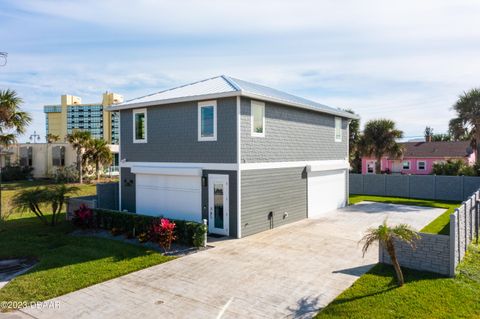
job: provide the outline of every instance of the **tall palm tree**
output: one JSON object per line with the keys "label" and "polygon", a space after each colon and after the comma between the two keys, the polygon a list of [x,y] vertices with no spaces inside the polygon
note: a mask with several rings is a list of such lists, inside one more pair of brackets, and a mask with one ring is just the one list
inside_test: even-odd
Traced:
{"label": "tall palm tree", "polygon": [[85,155],[87,158],[95,163],[95,167],[96,177],[99,181],[99,175],[100,165],[106,165],[112,163],[113,156],[109,147],[106,141],[101,139],[94,139],[90,141],[90,142],[86,150]]}
{"label": "tall palm tree", "polygon": [[375,168],[377,174],[381,173],[381,160],[384,155],[388,155],[394,158],[398,158],[401,157],[403,151],[400,145],[395,140],[403,137],[403,132],[397,129],[395,123],[391,120],[385,119],[369,120],[365,126],[362,137],[360,138],[359,145],[360,153],[365,156],[373,157],[376,159]]}
{"label": "tall palm tree", "polygon": [[[29,124],[31,123],[32,119],[29,113],[20,110],[20,106],[23,102],[23,101],[14,90],[0,90],[0,155],[3,147],[7,147],[11,144],[15,143],[17,135],[24,134]],[[0,217],[2,213],[1,198],[1,168],[0,171]]]}
{"label": "tall palm tree", "polygon": [[459,97],[453,108],[456,112],[457,118],[455,118],[450,121],[451,129],[462,132],[462,128],[465,133],[471,132],[470,138],[475,149],[477,161],[479,160],[480,152],[480,89],[474,88],[467,92],[465,92],[461,95]]}
{"label": "tall palm tree", "polygon": [[386,220],[377,228],[370,228],[361,240],[364,244],[362,251],[364,256],[373,243],[378,242],[386,250],[390,257],[393,266],[395,270],[399,286],[404,285],[404,278],[397,258],[394,243],[395,245],[395,240],[406,242],[413,248],[415,248],[415,241],[421,237],[408,225],[402,224],[392,227],[388,226]]}
{"label": "tall palm tree", "polygon": [[75,131],[67,136],[67,140],[72,146],[76,151],[77,168],[79,172],[79,181],[81,185],[83,182],[83,169],[82,164],[83,158],[83,154],[86,149],[91,141],[92,137],[90,132],[86,131]]}

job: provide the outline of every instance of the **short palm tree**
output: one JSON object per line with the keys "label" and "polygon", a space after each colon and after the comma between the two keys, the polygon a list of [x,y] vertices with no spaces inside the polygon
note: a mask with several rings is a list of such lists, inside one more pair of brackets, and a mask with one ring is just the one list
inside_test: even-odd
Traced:
{"label": "short palm tree", "polygon": [[401,157],[403,151],[400,145],[395,141],[398,139],[403,137],[403,132],[397,129],[395,124],[392,120],[384,119],[379,119],[375,120],[371,120],[366,123],[363,133],[358,144],[360,153],[364,156],[374,157],[376,159],[375,170],[377,174],[381,173],[381,160],[383,156],[388,155],[394,158],[398,158]]}
{"label": "short palm tree", "polygon": [[[43,188],[38,187],[34,189],[26,189],[16,194],[12,200],[12,204],[15,210],[22,212],[32,211],[37,216],[42,223],[53,226],[57,224],[59,216],[62,211],[69,194],[76,193],[79,189],[74,186],[68,186],[61,184],[59,185],[51,186]],[[50,205],[52,214],[49,222],[47,216],[43,211],[46,205]]]}
{"label": "short palm tree", "polygon": [[99,178],[100,166],[111,164],[113,156],[109,147],[105,140],[97,139],[92,139],[86,149],[85,156],[90,160],[95,163],[95,169],[97,181]]}
{"label": "short palm tree", "polygon": [[[27,112],[21,111],[20,106],[23,102],[23,101],[14,90],[0,90],[0,154],[2,147],[8,147],[8,145],[15,143],[17,135],[25,133],[28,126],[32,120],[31,116]],[[0,188],[0,216],[2,215],[1,196],[1,185]],[[1,169],[0,171],[0,179],[1,177]]]}
{"label": "short palm tree", "polygon": [[470,131],[470,138],[475,149],[477,161],[479,160],[480,150],[480,89],[475,88],[460,95],[453,108],[458,116],[450,121],[450,129],[460,133],[463,132],[466,136]]}
{"label": "short palm tree", "polygon": [[91,141],[92,137],[90,132],[86,131],[76,131],[67,136],[67,140],[72,146],[76,151],[77,168],[79,172],[79,182],[83,184],[83,169],[82,164],[84,151],[86,150]]}
{"label": "short palm tree", "polygon": [[402,241],[408,243],[413,248],[415,248],[415,241],[421,237],[411,227],[405,224],[401,224],[393,227],[388,226],[386,219],[382,225],[378,226],[378,228],[370,228],[361,240],[364,244],[362,251],[364,256],[373,243],[378,242],[386,250],[389,255],[397,276],[398,284],[401,287],[404,283],[404,278],[396,255],[395,246],[395,241]]}

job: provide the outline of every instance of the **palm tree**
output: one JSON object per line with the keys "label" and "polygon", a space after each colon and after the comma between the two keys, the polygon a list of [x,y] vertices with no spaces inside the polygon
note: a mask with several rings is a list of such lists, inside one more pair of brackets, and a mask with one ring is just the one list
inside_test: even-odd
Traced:
{"label": "palm tree", "polygon": [[[31,123],[32,119],[30,115],[27,112],[21,111],[20,106],[23,102],[23,101],[14,90],[0,90],[0,155],[1,153],[1,148],[9,145],[15,143],[17,135],[25,133],[27,126]],[[0,171],[0,217],[2,213],[1,198],[1,168]]]}
{"label": "palm tree", "polygon": [[95,163],[95,167],[96,177],[99,181],[99,175],[100,165],[105,165],[111,163],[113,158],[110,148],[105,140],[97,139],[92,139],[86,150],[85,155],[87,158]]}
{"label": "palm tree", "polygon": [[[41,222],[47,225],[55,226],[58,221],[59,215],[62,211],[68,194],[77,192],[80,188],[73,186],[68,186],[61,184],[42,188],[38,187],[34,189],[26,189],[16,194],[12,200],[12,204],[15,210],[22,212],[31,211],[39,218]],[[52,214],[50,222],[48,221],[47,217],[42,210],[47,203],[51,205]]]}
{"label": "palm tree", "polygon": [[479,160],[480,150],[480,89],[474,88],[467,92],[464,92],[459,98],[453,107],[458,117],[453,119],[450,122],[450,127],[458,136],[463,131],[465,135],[469,135],[475,149],[477,161]]}
{"label": "palm tree", "polygon": [[413,248],[415,248],[415,241],[421,237],[411,227],[405,224],[401,224],[393,227],[388,226],[386,219],[382,225],[378,226],[378,228],[370,228],[361,240],[364,244],[362,251],[364,256],[373,243],[378,242],[384,248],[385,248],[390,257],[391,261],[396,273],[399,286],[403,286],[404,282],[403,274],[398,261],[395,250],[395,240],[406,242]]}
{"label": "palm tree", "polygon": [[397,129],[395,124],[392,120],[384,119],[379,119],[377,120],[371,120],[366,123],[362,136],[359,142],[359,147],[360,153],[364,156],[374,157],[376,159],[375,170],[377,174],[381,173],[381,160],[384,155],[388,155],[394,158],[398,158],[401,157],[403,151],[400,145],[395,140],[403,137],[403,132]]}
{"label": "palm tree", "polygon": [[46,136],[46,140],[48,144],[54,143],[60,140],[60,137],[57,135],[50,133],[49,132]]}
{"label": "palm tree", "polygon": [[82,164],[83,158],[83,154],[85,150],[88,146],[91,141],[91,133],[87,131],[74,131],[73,133],[68,135],[67,138],[68,141],[76,151],[77,161],[77,168],[79,172],[79,181],[81,185],[83,182],[83,169]]}

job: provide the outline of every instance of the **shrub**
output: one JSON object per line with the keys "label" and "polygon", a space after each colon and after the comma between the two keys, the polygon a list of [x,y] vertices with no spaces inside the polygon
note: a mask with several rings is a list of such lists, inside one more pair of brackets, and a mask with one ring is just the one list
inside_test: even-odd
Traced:
{"label": "shrub", "polygon": [[[145,239],[146,237],[150,237],[149,240],[152,240],[152,228],[153,224],[158,222],[161,218],[157,217],[131,213],[112,210],[100,209],[93,209],[95,222],[98,227],[103,229],[110,230],[115,227],[121,229],[123,233],[135,230],[135,233],[139,234],[139,238]],[[175,223],[174,237],[179,244],[198,247],[203,246],[204,242],[203,238],[207,230],[203,224],[195,222],[180,220],[169,220]]]}
{"label": "shrub", "polygon": [[53,176],[56,182],[65,183],[78,182],[79,178],[78,169],[77,171],[76,165],[69,165],[71,166],[59,167],[57,168]]}
{"label": "shrub", "polygon": [[32,178],[32,175],[33,167],[27,166],[22,166],[16,165],[12,166],[7,166],[1,169],[1,175],[2,181],[8,182],[6,181],[26,180]]}
{"label": "shrub", "polygon": [[164,250],[166,252],[171,249],[171,244],[176,238],[174,231],[175,231],[175,223],[170,221],[165,218],[163,218],[159,221],[154,222],[152,226],[152,230],[156,237],[158,243]]}
{"label": "shrub", "polygon": [[436,163],[433,166],[433,174],[440,175],[459,176],[457,175],[473,176],[477,175],[476,169],[473,167],[467,165],[464,161],[460,160],[447,160],[446,162]]}
{"label": "shrub", "polygon": [[88,207],[84,204],[80,204],[80,208],[74,211],[74,215],[73,222],[75,226],[83,228],[92,228],[94,225],[93,213],[92,209]]}

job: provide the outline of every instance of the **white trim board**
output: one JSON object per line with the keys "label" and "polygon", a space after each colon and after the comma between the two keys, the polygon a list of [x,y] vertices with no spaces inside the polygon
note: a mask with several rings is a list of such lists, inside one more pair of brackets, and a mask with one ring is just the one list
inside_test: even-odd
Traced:
{"label": "white trim board", "polygon": [[161,167],[161,166],[133,166],[130,171],[135,174],[144,174],[163,175],[186,176],[202,176],[202,169],[194,167],[186,168]]}
{"label": "white trim board", "polygon": [[205,170],[234,170],[234,171],[238,170],[238,164],[234,163],[228,164],[230,163],[191,163],[169,162],[131,162],[127,161],[120,163],[120,167],[125,168],[131,168],[135,166],[155,167],[172,168],[199,168]]}
{"label": "white trim board", "polygon": [[303,161],[281,162],[253,163],[240,163],[240,170],[270,169],[286,168],[301,167],[310,167],[311,171],[322,171],[340,169],[348,169],[349,167],[348,161],[344,160],[322,160],[318,161]]}
{"label": "white trim board", "polygon": [[171,168],[197,168],[205,170],[231,170],[235,171],[242,170],[271,169],[302,167],[307,167],[308,165],[310,171],[325,171],[339,169],[349,169],[349,162],[345,160],[321,160],[319,161],[302,161],[280,162],[252,163],[243,163],[239,164],[233,163],[199,163],[151,162],[120,162],[120,167],[125,168],[131,168],[137,166]]}
{"label": "white trim board", "polygon": [[[236,96],[236,124],[237,142],[237,169],[241,162],[241,101],[240,96]],[[241,231],[242,230],[241,223],[241,172],[238,168],[237,173],[237,238],[241,238]]]}

